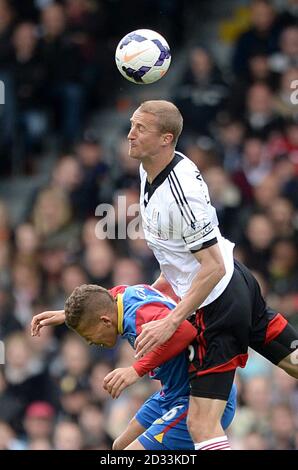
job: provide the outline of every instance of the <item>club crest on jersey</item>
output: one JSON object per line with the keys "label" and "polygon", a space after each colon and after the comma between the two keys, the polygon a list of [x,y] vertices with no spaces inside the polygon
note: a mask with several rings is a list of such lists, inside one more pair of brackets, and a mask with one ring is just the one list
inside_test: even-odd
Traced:
{"label": "club crest on jersey", "polygon": [[162,230],[161,225],[161,218],[160,213],[157,208],[154,207],[150,215],[150,220],[148,217],[147,220],[143,220],[144,228],[153,235],[153,237],[163,240],[168,240],[169,238],[169,234],[164,230]]}
{"label": "club crest on jersey", "polygon": [[159,220],[159,213],[157,209],[155,207],[152,212],[152,216],[151,217],[152,221],[154,224],[158,224]]}
{"label": "club crest on jersey", "polygon": [[149,223],[144,223],[144,230],[145,230],[150,233],[153,237],[162,240],[168,240],[169,238],[169,237],[166,233],[162,232],[159,228],[153,227],[154,226],[147,224]]}

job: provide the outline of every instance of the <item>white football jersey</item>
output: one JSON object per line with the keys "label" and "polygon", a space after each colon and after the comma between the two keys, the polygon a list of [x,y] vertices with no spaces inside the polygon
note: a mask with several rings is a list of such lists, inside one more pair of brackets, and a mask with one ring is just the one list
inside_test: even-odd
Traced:
{"label": "white football jersey", "polygon": [[233,259],[233,252],[234,244],[222,237],[218,227],[218,221],[215,208],[211,205],[207,186],[195,164],[180,152],[175,152],[174,158],[164,170],[149,184],[147,180],[147,174],[141,164],[140,169],[141,183],[140,206],[144,234],[149,247],[153,250],[154,254],[160,265],[161,271],[178,296],[183,297],[189,290],[194,277],[200,269],[200,264],[192,253],[217,243],[220,249],[225,264],[226,274],[210,293],[201,306],[207,305],[219,297],[228,284],[232,276],[234,268]]}

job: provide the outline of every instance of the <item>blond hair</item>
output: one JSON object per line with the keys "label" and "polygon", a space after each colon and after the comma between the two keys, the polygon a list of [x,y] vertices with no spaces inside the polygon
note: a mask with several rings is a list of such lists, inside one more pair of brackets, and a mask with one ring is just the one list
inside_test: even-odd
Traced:
{"label": "blond hair", "polygon": [[152,114],[158,118],[158,123],[159,129],[161,133],[171,133],[173,136],[173,145],[175,146],[182,131],[183,125],[183,119],[181,114],[177,107],[171,102],[164,100],[150,100],[142,103],[139,108],[139,112],[144,112]]}

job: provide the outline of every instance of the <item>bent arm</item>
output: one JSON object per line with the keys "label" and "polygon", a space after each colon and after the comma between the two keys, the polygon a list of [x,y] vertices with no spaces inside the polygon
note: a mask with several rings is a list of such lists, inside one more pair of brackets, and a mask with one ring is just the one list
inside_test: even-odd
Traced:
{"label": "bent arm", "polygon": [[118,368],[110,372],[104,379],[103,386],[113,398],[118,398],[124,389],[131,385],[147,373],[183,351],[196,336],[197,332],[195,328],[188,321],[184,321],[180,326],[171,339],[148,354],[141,359],[135,362],[132,366],[124,368]]}
{"label": "bent arm", "polygon": [[175,329],[191,314],[197,310],[221,279],[222,279],[226,272],[224,263],[218,244],[216,244],[195,253],[194,255],[201,265],[201,269],[193,279],[190,289],[175,308],[169,314],[167,318]]}
{"label": "bent arm", "polygon": [[168,341],[161,345],[156,348],[137,361],[132,365],[136,371],[139,376],[141,377],[147,373],[180,353],[193,341],[197,334],[197,330],[192,326],[190,322],[184,321],[178,328],[172,337]]}
{"label": "bent arm", "polygon": [[172,336],[179,325],[201,305],[225,274],[225,268],[223,259],[218,244],[214,245],[199,251],[194,254],[201,265],[200,271],[196,275],[193,280],[190,289],[178,304],[166,317],[156,321],[148,323],[142,326],[142,331],[135,341],[136,352],[135,358],[139,359],[149,352],[155,347],[164,343]]}

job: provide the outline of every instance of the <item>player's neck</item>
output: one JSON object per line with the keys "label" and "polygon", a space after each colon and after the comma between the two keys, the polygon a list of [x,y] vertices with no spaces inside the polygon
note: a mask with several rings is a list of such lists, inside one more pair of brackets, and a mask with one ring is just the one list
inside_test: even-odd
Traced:
{"label": "player's neck", "polygon": [[174,152],[169,153],[169,154],[161,156],[160,155],[152,157],[149,157],[143,160],[142,165],[147,174],[147,180],[151,185],[154,180],[164,169],[170,163],[174,156]]}

